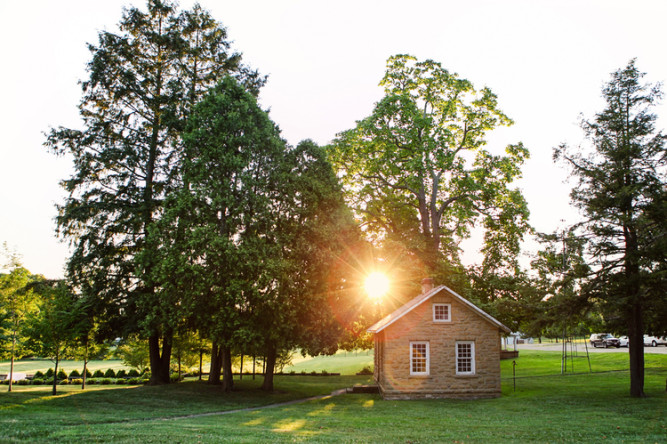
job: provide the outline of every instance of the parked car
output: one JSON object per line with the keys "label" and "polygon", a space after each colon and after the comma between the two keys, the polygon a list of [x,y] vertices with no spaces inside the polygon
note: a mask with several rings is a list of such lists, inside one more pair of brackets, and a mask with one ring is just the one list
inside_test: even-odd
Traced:
{"label": "parked car", "polygon": [[619,339],[610,334],[606,333],[600,334],[592,334],[590,338],[590,343],[595,349],[599,346],[606,348],[611,347],[620,347],[620,343]]}
{"label": "parked car", "polygon": [[667,346],[667,338],[665,337],[658,337],[654,336],[644,335],[643,340],[644,346],[649,346],[656,347],[659,345],[663,345]]}
{"label": "parked car", "polygon": [[618,338],[619,340],[619,346],[622,347],[629,347],[629,340],[628,336],[622,336]]}

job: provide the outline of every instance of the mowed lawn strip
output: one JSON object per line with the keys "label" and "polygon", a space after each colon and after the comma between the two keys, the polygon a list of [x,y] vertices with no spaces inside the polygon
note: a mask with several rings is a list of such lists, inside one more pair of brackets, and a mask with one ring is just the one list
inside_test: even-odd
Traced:
{"label": "mowed lawn strip", "polygon": [[517,361],[517,389],[513,392],[512,361],[502,361],[503,396],[497,399],[467,401],[445,400],[410,401],[384,401],[377,395],[347,395],[299,404],[219,416],[162,420],[157,419],[260,406],[329,393],[338,388],[371,381],[369,377],[282,376],[276,378],[277,393],[266,394],[258,390],[261,380],[247,377],[236,383],[239,390],[229,394],[221,393],[218,388],[194,381],[162,387],[93,386],[84,392],[74,386],[61,386],[63,395],[51,397],[46,387],[19,386],[14,393],[0,392],[0,442],[279,442],[302,441],[327,442],[423,442],[444,441],[479,442],[521,442],[530,441],[553,442],[667,442],[667,394],[664,389],[667,373],[667,355],[646,355],[646,399],[630,399],[626,354],[613,354],[591,357],[602,373],[560,375],[560,352],[522,352]]}

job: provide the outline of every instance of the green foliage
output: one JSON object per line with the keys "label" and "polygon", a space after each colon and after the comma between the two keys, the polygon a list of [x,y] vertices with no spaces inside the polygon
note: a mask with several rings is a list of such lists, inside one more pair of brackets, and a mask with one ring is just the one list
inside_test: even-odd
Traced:
{"label": "green foliage", "polygon": [[136,378],[140,376],[139,372],[135,369],[133,368],[128,371],[127,376],[128,376],[132,378]]}
{"label": "green foliage", "polygon": [[30,283],[44,279],[40,276],[34,276],[21,265],[20,256],[9,248],[6,243],[3,243],[1,256],[3,261],[0,265],[0,270],[5,269],[9,273],[0,273],[0,359],[9,359],[18,357],[28,352],[26,348],[26,338],[23,330],[26,318],[37,310],[37,296],[30,287]]}
{"label": "green foliage", "polygon": [[666,136],[654,128],[657,116],[650,111],[662,95],[660,87],[642,83],[643,74],[636,67],[633,59],[626,67],[615,72],[602,91],[607,107],[591,120],[583,120],[581,125],[593,149],[587,152],[562,146],[554,151],[554,159],[561,159],[571,170],[578,181],[571,194],[572,200],[581,211],[585,220],[577,227],[589,241],[587,250],[593,272],[582,289],[583,296],[598,304],[611,331],[627,333],[630,339],[631,383],[631,395],[638,397],[643,396],[644,362],[642,340],[646,324],[652,332],[667,333],[667,301],[665,273],[667,269],[667,242],[665,234],[667,230],[667,151],[665,147]]}
{"label": "green foliage", "polygon": [[495,155],[484,148],[486,133],[499,126],[512,124],[511,120],[499,110],[496,96],[487,87],[477,91],[470,82],[447,70],[432,60],[419,61],[412,56],[396,55],[388,59],[386,72],[381,84],[385,89],[385,95],[376,105],[370,116],[358,122],[356,128],[341,133],[330,148],[331,158],[347,186],[348,199],[372,240],[386,249],[386,257],[404,251],[415,257],[415,264],[403,266],[421,267],[420,274],[436,272],[443,258],[455,267],[458,263],[458,243],[469,235],[472,227],[481,223],[486,230],[484,252],[486,261],[496,267],[511,267],[515,265],[521,239],[528,229],[526,201],[518,190],[510,188],[511,183],[521,176],[520,167],[529,154],[521,143],[506,147],[506,156]]}
{"label": "green foliage", "polygon": [[51,368],[49,368],[45,374],[45,377],[48,378],[52,378],[54,374],[54,370]]}
{"label": "green foliage", "polygon": [[133,337],[122,341],[122,342],[118,347],[116,352],[125,365],[132,367],[138,370],[138,372],[144,372],[149,366],[150,359],[148,345],[146,341]]}
{"label": "green foliage", "polygon": [[63,370],[61,368],[58,372],[57,377],[58,380],[63,380],[68,378],[68,374]]}
{"label": "green foliage", "polygon": [[163,304],[157,290],[172,279],[158,280],[153,272],[156,245],[146,241],[146,235],[161,217],[166,192],[180,183],[178,164],[182,145],[181,134],[194,105],[206,91],[226,75],[234,75],[255,95],[264,81],[255,72],[242,65],[240,54],[231,52],[226,30],[198,5],[189,10],[179,12],[175,3],[167,0],[148,0],[146,12],[132,6],[124,11],[117,33],[102,30],[96,45],[89,45],[92,57],[88,65],[89,79],[81,81],[83,95],[79,108],[84,124],[82,129],[56,128],[49,133],[45,145],[56,154],[71,156],[75,165],[72,176],[62,181],[69,198],[59,208],[57,222],[59,235],[72,242],[73,250],[66,270],[73,286],[81,291],[91,311],[101,323],[101,334],[109,338],[140,332],[151,339],[156,382],[168,382],[169,346],[160,351],[159,341],[169,345],[172,331],[183,317],[171,300]]}
{"label": "green foliage", "polygon": [[104,377],[107,378],[115,378],[116,376],[116,374],[114,370],[112,369],[107,369],[105,373],[104,372]]}
{"label": "green foliage", "polygon": [[128,376],[126,371],[123,369],[122,369],[115,373],[115,377],[118,378],[124,378],[127,376]]}
{"label": "green foliage", "polygon": [[103,371],[98,369],[98,370],[95,371],[92,376],[94,378],[102,378],[104,377],[104,373]]}

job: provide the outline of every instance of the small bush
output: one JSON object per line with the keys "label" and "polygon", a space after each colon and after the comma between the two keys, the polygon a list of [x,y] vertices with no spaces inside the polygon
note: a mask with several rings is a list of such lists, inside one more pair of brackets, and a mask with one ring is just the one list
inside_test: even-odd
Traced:
{"label": "small bush", "polygon": [[67,379],[68,377],[67,373],[62,369],[58,371],[57,378],[59,380]]}
{"label": "small bush", "polygon": [[103,378],[100,380],[100,384],[104,385],[108,385],[113,384],[114,381],[110,378]]}
{"label": "small bush", "polygon": [[109,369],[104,373],[104,377],[107,378],[115,378],[116,376],[116,375],[113,369]]}
{"label": "small bush", "polygon": [[178,373],[172,373],[170,376],[170,380],[172,383],[177,382],[179,382],[181,380]]}
{"label": "small bush", "polygon": [[86,378],[90,378],[93,377],[93,376],[89,369],[86,369]]}
{"label": "small bush", "polygon": [[127,383],[127,380],[124,378],[119,378],[115,380],[115,384],[118,385],[122,385]]}
{"label": "small bush", "polygon": [[139,372],[135,369],[131,369],[127,374],[127,376],[134,378],[138,378],[140,376]]}
{"label": "small bush", "polygon": [[69,385],[70,383],[68,379],[63,379],[58,382],[58,385]]}
{"label": "small bush", "polygon": [[83,379],[79,378],[75,378],[77,379],[71,379],[70,382],[73,385],[79,385],[83,384]]}
{"label": "small bush", "polygon": [[123,369],[120,370],[115,374],[116,378],[123,378],[127,377],[127,372]]}
{"label": "small bush", "polygon": [[44,376],[48,378],[50,378],[54,376],[54,370],[51,368],[49,368]]}
{"label": "small bush", "polygon": [[96,378],[92,377],[94,378],[89,378],[86,380],[87,384],[94,385],[99,384],[100,379],[98,378]]}
{"label": "small bush", "polygon": [[40,371],[38,371],[34,374],[33,379],[37,378],[42,379],[45,377],[44,373]]}
{"label": "small bush", "polygon": [[358,375],[373,375],[373,369],[369,366],[365,366],[361,371],[356,374]]}
{"label": "small bush", "polygon": [[99,369],[95,371],[92,376],[94,378],[104,378],[104,371],[103,373],[101,369],[100,371]]}
{"label": "small bush", "polygon": [[77,378],[81,376],[81,375],[75,368],[69,375],[70,378]]}
{"label": "small bush", "polygon": [[141,383],[139,378],[129,378],[128,380],[127,378],[127,383],[130,385],[137,385]]}
{"label": "small bush", "polygon": [[44,380],[40,378],[33,378],[32,383],[34,385],[44,385]]}
{"label": "small bush", "polygon": [[31,384],[30,383],[30,381],[26,379],[21,379],[23,380],[15,381],[16,385],[17,384],[22,386]]}

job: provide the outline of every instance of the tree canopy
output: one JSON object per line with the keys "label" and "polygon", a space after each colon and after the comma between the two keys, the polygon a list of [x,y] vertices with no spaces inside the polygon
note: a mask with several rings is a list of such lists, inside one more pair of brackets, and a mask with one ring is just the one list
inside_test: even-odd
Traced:
{"label": "tree canopy", "polygon": [[165,193],[181,184],[177,165],[182,146],[181,135],[193,106],[205,91],[227,75],[233,75],[255,94],[264,81],[255,72],[242,65],[240,54],[231,52],[225,29],[198,5],[187,11],[179,12],[173,2],[160,0],[149,0],[146,12],[134,7],[125,10],[117,33],[102,31],[97,45],[88,45],[93,57],[88,65],[89,78],[82,82],[83,96],[79,107],[84,129],[56,128],[48,134],[46,145],[56,153],[72,155],[75,173],[61,183],[70,196],[60,208],[57,220],[59,234],[72,244],[73,252],[68,262],[68,276],[75,289],[96,302],[91,305],[109,336],[138,332],[150,338],[153,382],[168,382],[171,330],[162,319],[150,318],[156,298],[155,284],[147,279],[153,265],[148,259],[146,237],[153,224],[162,217]]}
{"label": "tree canopy", "polygon": [[452,266],[459,264],[459,242],[468,236],[472,228],[480,223],[487,229],[486,256],[512,261],[518,253],[519,242],[527,228],[528,209],[520,191],[511,188],[511,182],[521,176],[520,167],[529,154],[521,143],[506,147],[506,155],[495,155],[485,148],[487,133],[500,125],[509,125],[513,122],[499,109],[496,95],[489,88],[475,89],[470,81],[463,79],[431,60],[420,61],[409,55],[396,55],[388,59],[386,73],[380,84],[385,88],[385,95],[375,106],[370,116],[358,122],[355,128],[341,133],[330,148],[331,157],[346,186],[349,201],[367,233],[385,247],[397,242],[409,254],[417,257],[429,273],[433,273],[444,260]]}

